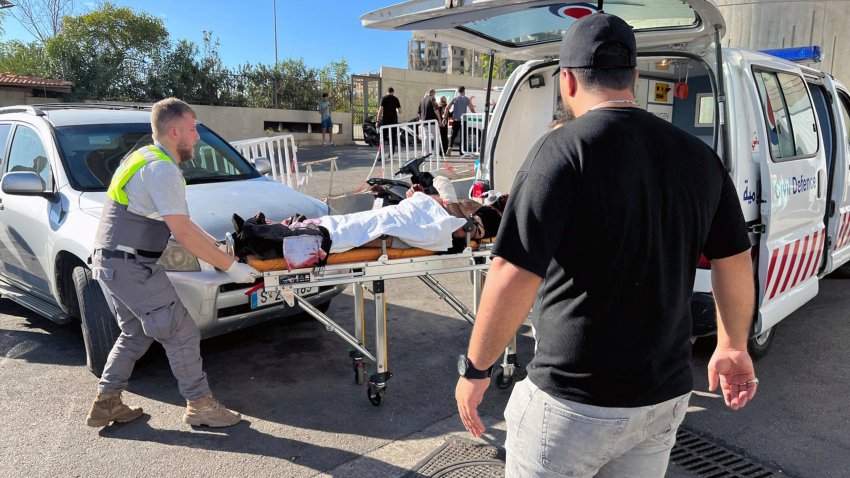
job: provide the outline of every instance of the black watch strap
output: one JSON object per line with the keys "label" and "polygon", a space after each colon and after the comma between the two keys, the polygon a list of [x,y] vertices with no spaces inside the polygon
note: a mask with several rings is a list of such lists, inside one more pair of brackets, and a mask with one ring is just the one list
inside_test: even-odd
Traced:
{"label": "black watch strap", "polygon": [[477,379],[490,378],[492,371],[492,366],[491,366],[484,370],[476,369],[466,355],[462,354],[459,358],[458,369],[461,376],[470,379]]}

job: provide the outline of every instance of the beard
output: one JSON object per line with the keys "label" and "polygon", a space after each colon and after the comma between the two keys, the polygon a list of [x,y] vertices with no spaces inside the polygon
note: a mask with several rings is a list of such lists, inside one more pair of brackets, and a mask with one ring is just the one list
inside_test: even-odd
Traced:
{"label": "beard", "polygon": [[559,121],[563,123],[571,121],[575,119],[575,114],[573,109],[568,105],[564,105],[564,110],[559,119]]}
{"label": "beard", "polygon": [[187,144],[179,144],[176,149],[177,154],[180,162],[183,162],[192,160],[194,156],[194,146]]}

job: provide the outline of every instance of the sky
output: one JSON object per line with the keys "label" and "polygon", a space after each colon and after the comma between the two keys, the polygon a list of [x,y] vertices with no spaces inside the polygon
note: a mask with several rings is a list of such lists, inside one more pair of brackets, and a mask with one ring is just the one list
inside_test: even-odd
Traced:
{"label": "sky", "polygon": [[[274,22],[274,6],[276,1],[278,59],[303,58],[308,66],[321,67],[341,58],[347,59],[353,73],[379,73],[381,65],[406,68],[409,32],[392,32],[363,29],[359,19],[362,14],[400,2],[400,0],[196,0],[112,0],[117,6],[127,6],[138,12],[143,11],[162,18],[173,42],[182,37],[201,45],[203,31],[212,31],[220,42],[219,52],[225,65],[234,66],[248,62],[273,64],[275,59]],[[8,16],[4,21],[5,33],[1,39],[34,40],[15,19]],[[94,3],[76,0],[75,13],[83,13],[94,7]]]}

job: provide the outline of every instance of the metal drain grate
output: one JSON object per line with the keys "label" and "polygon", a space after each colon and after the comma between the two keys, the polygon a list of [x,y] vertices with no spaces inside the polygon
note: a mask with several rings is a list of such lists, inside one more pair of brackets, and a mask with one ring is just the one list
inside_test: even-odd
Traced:
{"label": "metal drain grate", "polygon": [[677,441],[671,452],[670,462],[702,478],[754,478],[785,477],[786,475],[754,462],[742,455],[721,447],[705,438],[684,428],[680,427],[677,433]]}
{"label": "metal drain grate", "polygon": [[496,446],[488,445],[458,437],[449,437],[442,446],[438,448],[417,464],[404,478],[499,478],[504,477],[504,450]]}

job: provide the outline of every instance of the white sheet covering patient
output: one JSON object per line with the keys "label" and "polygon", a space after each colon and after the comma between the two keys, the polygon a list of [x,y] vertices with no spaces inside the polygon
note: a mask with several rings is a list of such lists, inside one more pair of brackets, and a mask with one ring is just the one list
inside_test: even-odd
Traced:
{"label": "white sheet covering patient", "polygon": [[316,222],[328,229],[332,242],[331,253],[343,252],[367,243],[384,235],[396,237],[410,246],[433,251],[444,251],[452,247],[452,233],[466,224],[466,220],[455,217],[448,213],[440,203],[424,193],[418,192],[398,204],[377,209],[342,215],[323,216],[310,222]]}

